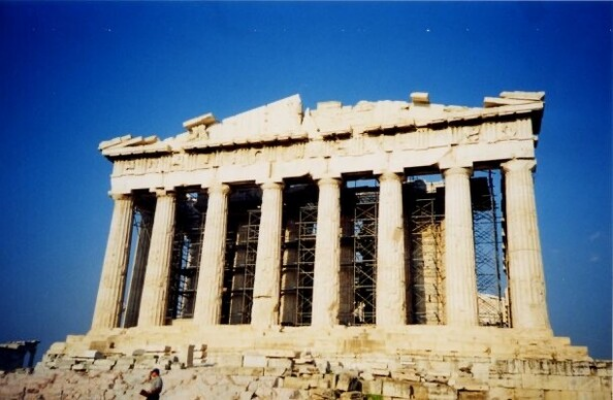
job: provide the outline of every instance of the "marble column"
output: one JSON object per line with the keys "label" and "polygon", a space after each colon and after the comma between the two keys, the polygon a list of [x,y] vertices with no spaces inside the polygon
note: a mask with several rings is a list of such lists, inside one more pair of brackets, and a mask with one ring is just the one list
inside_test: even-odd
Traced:
{"label": "marble column", "polygon": [[172,249],[174,234],[176,199],[174,192],[158,190],[151,240],[139,312],[138,327],[160,326],[165,324],[168,298],[170,266],[172,259]]}
{"label": "marble column", "polygon": [[405,249],[402,192],[402,177],[390,171],[379,176],[380,189],[377,228],[377,269],[376,292],[376,325],[381,326],[397,326],[406,324],[407,307],[406,284]]}
{"label": "marble column", "polygon": [[502,165],[505,180],[506,228],[508,267],[512,327],[547,330],[551,330],[547,308],[543,265],[537,219],[533,177],[532,172],[536,164],[534,160],[512,160]]}
{"label": "marble column", "polygon": [[208,188],[208,203],[206,215],[205,226],[196,296],[194,315],[194,323],[206,326],[220,324],[221,312],[225,255],[226,236],[227,228],[228,198],[231,188],[225,184],[218,184]]}
{"label": "marble column", "polygon": [[92,329],[118,328],[123,300],[123,294],[128,266],[133,214],[133,198],[129,195],[113,195],[114,207],[102,271],[101,277],[92,324]]}
{"label": "marble column", "polygon": [[341,232],[340,221],[340,190],[341,180],[333,178],[323,178],[318,181],[319,191],[314,276],[312,319],[311,326],[324,328],[339,325],[340,281],[340,236]]}
{"label": "marble column", "polygon": [[134,263],[124,321],[124,327],[127,328],[136,326],[138,321],[139,309],[141,301],[148,255],[150,247],[152,226],[153,220],[152,215],[146,211],[140,211],[140,223],[138,233],[138,237],[136,250],[134,254]]}
{"label": "marble column", "polygon": [[251,319],[251,326],[263,328],[279,324],[280,292],[281,266],[281,246],[283,199],[283,183],[266,183],[261,186],[263,191],[255,273],[255,278],[253,292],[253,305]]}
{"label": "marble column", "polygon": [[471,168],[454,167],[444,171],[445,185],[445,255],[446,317],[447,325],[458,326],[478,326],[476,271],[472,208],[470,186],[470,177],[472,172]]}

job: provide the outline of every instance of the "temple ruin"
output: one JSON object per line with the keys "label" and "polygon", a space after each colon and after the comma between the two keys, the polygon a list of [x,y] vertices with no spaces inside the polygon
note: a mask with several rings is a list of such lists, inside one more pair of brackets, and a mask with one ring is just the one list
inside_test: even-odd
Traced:
{"label": "temple ruin", "polygon": [[[605,397],[610,391],[610,363],[595,364],[584,347],[571,346],[569,339],[554,336],[549,322],[534,190],[535,151],[545,104],[543,92],[503,92],[497,97],[485,97],[482,107],[447,106],[431,103],[428,93],[411,93],[409,101],[362,101],[350,107],[335,101],[317,103],[316,109],[304,109],[297,95],[218,121],[211,112],[182,123],[185,132],[167,139],[127,135],[100,143],[99,150],[113,164],[110,193],[114,207],[91,331],[53,346],[42,363],[50,368],[85,369],[101,358],[116,361],[107,368],[138,368],[139,357],[150,351],[158,355],[144,363],[168,368],[260,368],[262,376],[275,367],[286,388],[302,378],[296,390],[310,390],[303,380],[336,372],[327,388],[335,389],[343,372],[352,371],[363,393],[405,399],[398,385],[410,385],[414,398],[459,398],[466,390],[481,398],[527,398],[527,394]],[[314,362],[310,370],[300,367],[309,356]]]}

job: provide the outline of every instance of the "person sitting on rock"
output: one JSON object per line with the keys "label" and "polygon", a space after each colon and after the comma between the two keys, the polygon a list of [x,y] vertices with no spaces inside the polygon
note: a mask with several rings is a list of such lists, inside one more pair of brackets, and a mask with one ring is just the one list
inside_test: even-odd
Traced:
{"label": "person sitting on rock", "polygon": [[160,400],[160,394],[162,390],[163,386],[163,382],[161,378],[159,369],[155,368],[150,372],[149,379],[149,390],[141,390],[140,394],[148,400]]}

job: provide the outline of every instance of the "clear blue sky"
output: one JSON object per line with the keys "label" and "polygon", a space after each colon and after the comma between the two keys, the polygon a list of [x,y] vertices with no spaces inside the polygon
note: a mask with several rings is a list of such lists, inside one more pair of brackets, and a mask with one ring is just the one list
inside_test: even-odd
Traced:
{"label": "clear blue sky", "polygon": [[435,103],[480,106],[484,96],[495,96],[505,90],[546,90],[546,110],[538,148],[537,197],[550,312],[555,334],[571,337],[573,344],[589,346],[592,356],[611,359],[611,318],[612,250],[611,225],[612,3],[497,2],[493,3],[363,3],[212,3],[108,2],[16,3],[0,2],[0,180],[3,190],[0,200],[0,340],[41,339],[41,354],[54,341],[64,340],[67,334],[84,334],[90,326],[113,204],[107,196],[111,166],[97,151],[98,142],[128,133],[168,137],[181,133],[181,122],[209,111],[222,118],[299,92],[308,108],[324,100],[338,100],[351,105],[360,100],[406,100],[412,91],[427,91]]}

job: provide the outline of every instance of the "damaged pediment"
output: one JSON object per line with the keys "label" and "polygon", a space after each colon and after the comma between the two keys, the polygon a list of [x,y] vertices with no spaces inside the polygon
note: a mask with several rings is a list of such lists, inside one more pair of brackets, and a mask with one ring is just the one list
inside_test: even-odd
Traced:
{"label": "damaged pediment", "polygon": [[146,137],[141,136],[133,137],[129,134],[124,136],[101,142],[98,148],[104,156],[111,157],[124,156],[134,154],[170,152],[171,149],[169,145],[166,145],[161,142],[157,136],[153,135]]}
{"label": "damaged pediment", "polygon": [[104,155],[110,158],[138,154],[205,151],[222,148],[243,148],[252,146],[277,145],[314,140],[324,140],[348,138],[363,135],[393,135],[400,131],[413,131],[426,132],[460,126],[467,123],[473,125],[522,114],[534,120],[534,132],[538,133],[545,92],[501,92],[498,97],[484,97],[483,107],[452,106],[432,103],[428,92],[413,92],[407,101],[361,101],[354,105],[344,105],[338,101],[319,102],[315,108],[303,110],[302,101],[298,94],[280,100],[218,121],[213,114],[209,112],[183,122],[184,133],[161,141],[157,136],[135,137],[128,135],[102,142],[99,148]]}

